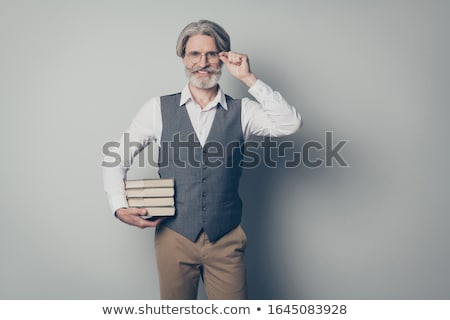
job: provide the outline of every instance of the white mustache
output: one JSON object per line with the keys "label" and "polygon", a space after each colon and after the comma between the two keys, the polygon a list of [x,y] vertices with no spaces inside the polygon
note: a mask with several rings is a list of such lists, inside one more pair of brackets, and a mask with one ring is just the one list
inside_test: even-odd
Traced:
{"label": "white mustache", "polygon": [[194,73],[198,71],[206,71],[210,73],[216,74],[220,73],[220,69],[216,69],[211,67],[199,67],[195,68],[189,69],[190,72]]}

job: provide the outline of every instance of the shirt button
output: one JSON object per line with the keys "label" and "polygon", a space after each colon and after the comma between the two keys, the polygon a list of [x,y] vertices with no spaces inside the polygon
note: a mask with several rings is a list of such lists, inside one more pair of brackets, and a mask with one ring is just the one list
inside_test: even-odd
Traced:
{"label": "shirt button", "polygon": [[206,191],[205,193],[204,191],[202,194],[203,197],[206,197],[207,195]]}
{"label": "shirt button", "polygon": [[202,211],[206,211],[208,209],[206,207],[202,207]]}
{"label": "shirt button", "polygon": [[205,178],[203,178],[202,181],[202,183],[205,183],[207,179]]}

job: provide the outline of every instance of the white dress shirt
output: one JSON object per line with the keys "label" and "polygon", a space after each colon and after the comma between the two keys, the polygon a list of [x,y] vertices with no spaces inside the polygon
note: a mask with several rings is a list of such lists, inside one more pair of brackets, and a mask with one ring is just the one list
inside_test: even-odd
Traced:
{"label": "white dress shirt", "polygon": [[[301,117],[294,107],[288,104],[284,98],[261,80],[257,81],[248,91],[257,101],[246,98],[242,98],[241,111],[241,121],[244,140],[248,139],[251,135],[277,137],[292,134],[298,130],[302,123]],[[103,176],[104,188],[107,193],[110,206],[113,212],[122,207],[128,207],[123,181],[130,166],[125,166],[125,159],[129,159],[131,164],[134,157],[144,148],[152,142],[159,146],[162,132],[162,122],[160,97],[154,97],[149,100],[139,111],[126,132],[129,136],[129,142],[138,142],[141,147],[129,147],[129,155],[124,155],[124,134],[119,141],[120,147],[114,150],[120,157],[121,161],[119,165],[114,167],[103,167]],[[224,92],[220,87],[216,96],[211,102],[202,109],[193,99],[187,84],[181,93],[180,106],[185,104],[189,117],[195,132],[202,146],[204,145],[212,125],[215,114],[218,107],[228,108]],[[114,162],[114,158],[106,155],[103,162],[110,163]]]}

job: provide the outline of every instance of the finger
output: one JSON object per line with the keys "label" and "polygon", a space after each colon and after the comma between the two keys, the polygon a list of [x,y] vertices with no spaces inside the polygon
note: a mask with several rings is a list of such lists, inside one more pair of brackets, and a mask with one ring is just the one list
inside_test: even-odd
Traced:
{"label": "finger", "polygon": [[152,223],[152,227],[155,227],[159,225],[162,221],[166,219],[166,217],[160,217],[157,219],[152,221],[148,221]]}
{"label": "finger", "polygon": [[129,224],[134,225],[142,219],[141,216],[142,216],[147,214],[147,210],[143,208],[136,208],[132,207],[130,208],[124,208],[124,209],[117,212],[117,218],[122,221]]}
{"label": "finger", "polygon": [[159,225],[166,217],[160,217],[158,218],[153,220],[149,220],[141,219],[144,220],[144,223],[141,223],[142,226],[147,227],[155,227]]}
{"label": "finger", "polygon": [[143,219],[141,219],[140,225],[137,227],[144,228],[150,227],[152,228],[157,226],[161,221],[161,219],[151,221]]}
{"label": "finger", "polygon": [[228,52],[220,52],[219,54],[219,58],[223,63],[228,64],[229,64],[228,56]]}
{"label": "finger", "polygon": [[245,55],[233,52],[230,52],[229,56],[228,57],[230,61],[230,63],[237,65],[241,65],[245,58]]}
{"label": "finger", "polygon": [[155,227],[156,225],[156,221],[149,221],[142,218],[137,218],[135,222],[134,220],[132,224],[137,227],[142,229],[151,227]]}
{"label": "finger", "polygon": [[235,64],[236,59],[236,55],[235,53],[230,51],[228,55],[228,59],[230,63]]}
{"label": "finger", "polygon": [[155,227],[159,225],[166,217],[160,217],[154,220],[148,220],[142,217],[132,216],[130,216],[128,221],[124,221],[131,225],[133,225],[137,227],[142,229],[150,227]]}

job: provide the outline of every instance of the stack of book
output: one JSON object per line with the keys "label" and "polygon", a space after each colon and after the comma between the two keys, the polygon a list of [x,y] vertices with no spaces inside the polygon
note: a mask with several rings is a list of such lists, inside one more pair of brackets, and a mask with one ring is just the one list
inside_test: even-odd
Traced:
{"label": "stack of book", "polygon": [[129,207],[147,208],[147,218],[163,216],[172,216],[175,214],[174,199],[174,179],[140,179],[138,180],[125,180],[125,186],[126,194]]}

